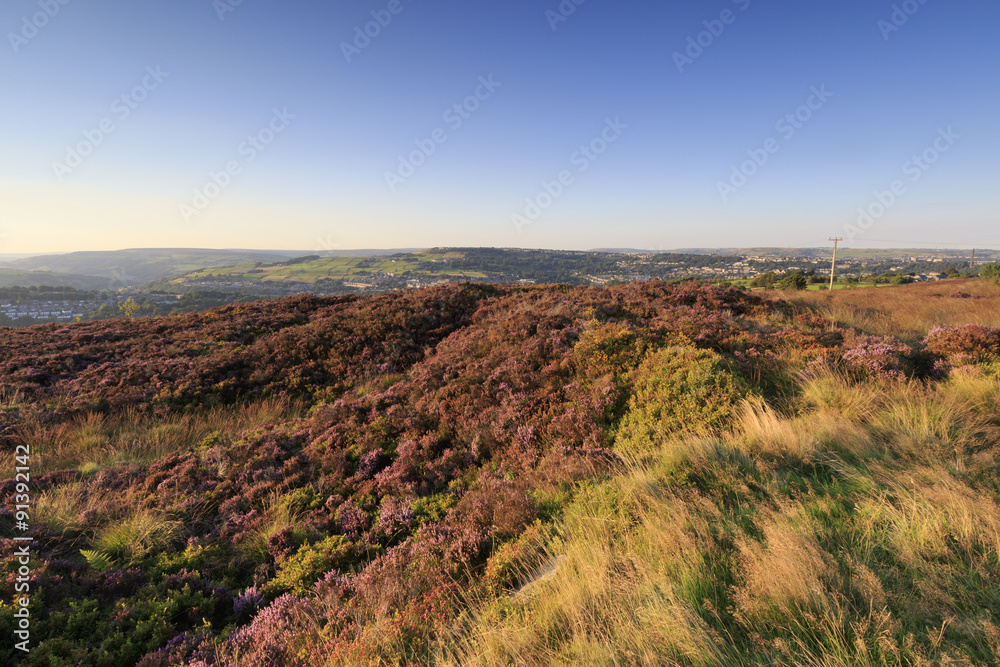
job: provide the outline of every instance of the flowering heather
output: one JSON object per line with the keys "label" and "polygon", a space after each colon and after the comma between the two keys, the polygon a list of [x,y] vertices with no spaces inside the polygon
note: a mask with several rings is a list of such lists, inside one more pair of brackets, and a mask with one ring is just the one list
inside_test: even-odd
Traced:
{"label": "flowering heather", "polygon": [[913,353],[913,349],[893,337],[856,336],[847,343],[851,346],[843,353],[842,362],[849,372],[861,378],[898,380],[907,376],[908,359]]}
{"label": "flowering heather", "polygon": [[250,586],[243,591],[243,593],[236,597],[233,602],[233,612],[238,617],[256,611],[261,605],[264,600],[263,593],[258,590],[257,586]]}
{"label": "flowering heather", "polygon": [[1000,357],[1000,329],[974,324],[969,324],[953,327],[934,327],[922,341],[927,351],[953,364],[973,363],[992,358]]}
{"label": "flowering heather", "polygon": [[[783,375],[818,360],[839,362],[857,377],[899,377],[909,372],[912,350],[895,339],[864,337],[807,317],[791,322],[776,305],[738,290],[651,282],[605,288],[453,286],[359,298],[293,297],[174,317],[0,330],[0,398],[0,447],[10,455],[17,443],[60,443],[70,464],[31,478],[45,520],[35,524],[39,610],[33,610],[31,665],[258,665],[367,664],[418,659],[461,613],[460,593],[502,594],[518,584],[518,564],[541,565],[541,545],[580,486],[622,469],[615,438],[639,452],[657,435],[730,427],[740,397],[780,391]],[[943,359],[972,350],[997,351],[995,330],[963,329],[931,332],[926,348]],[[12,599],[15,564],[1,559],[0,597]],[[13,508],[16,484],[0,481],[0,508]],[[93,461],[112,441],[122,443],[115,456]],[[264,416],[226,422],[234,414],[256,410]],[[99,573],[80,552],[108,565]],[[4,511],[0,524],[11,530],[14,515]]]}

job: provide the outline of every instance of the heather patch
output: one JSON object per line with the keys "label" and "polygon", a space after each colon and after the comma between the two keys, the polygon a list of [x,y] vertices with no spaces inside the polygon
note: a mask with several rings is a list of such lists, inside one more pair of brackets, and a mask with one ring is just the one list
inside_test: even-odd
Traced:
{"label": "heather patch", "polygon": [[[897,626],[921,636],[923,619],[940,624],[948,590],[933,560],[951,557],[967,606],[992,604],[971,591],[976,577],[991,583],[989,544],[976,536],[992,529],[990,449],[996,423],[993,330],[962,328],[932,332],[924,355],[965,369],[926,383],[906,379],[930,364],[898,340],[855,333],[735,290],[652,282],[606,288],[454,286],[356,299],[299,297],[228,307],[196,315],[1,331],[0,440],[11,464],[14,446],[27,444],[40,467],[33,485],[32,637],[38,642],[27,665],[219,665],[428,663],[441,659],[440,642],[465,642],[474,611],[487,608],[498,625],[523,601],[544,599],[547,584],[571,575],[598,588],[563,599],[582,606],[578,618],[533,616],[530,622],[567,638],[586,618],[616,627],[622,640],[648,635],[674,659],[710,662],[720,636],[744,621],[743,650],[756,646],[753,634],[794,648],[795,625],[781,635],[770,626],[814,616],[836,620],[846,598],[893,602],[899,579],[931,572],[923,616],[894,611],[903,621],[856,633],[864,642]],[[848,560],[832,541],[847,512],[839,497],[868,510],[878,549]],[[910,494],[890,488],[898,513],[877,514],[858,497],[898,469],[920,464],[924,481]],[[561,658],[576,663],[596,651],[628,664],[628,642],[607,654],[609,637],[577,637]],[[798,588],[767,577],[786,556],[797,558]],[[597,609],[631,590],[624,626]],[[4,600],[13,598],[17,563],[8,556],[0,562]],[[986,620],[963,615],[966,633],[990,642]],[[882,576],[892,564],[869,556],[888,552],[911,568]],[[13,508],[16,484],[0,482],[4,506]],[[783,512],[784,497],[812,499],[796,512]],[[608,538],[634,543],[637,553],[623,556]],[[628,481],[634,465],[650,466],[637,486]],[[866,582],[845,584],[844,568],[863,573]],[[830,517],[822,532],[805,525],[819,514]],[[745,600],[743,620],[724,603]],[[687,628],[682,638],[661,633],[665,626]],[[926,510],[936,502],[947,511],[939,521]],[[5,510],[0,525],[12,531],[14,514]],[[918,640],[912,655],[935,655]],[[768,659],[778,663],[790,656],[775,648]]]}

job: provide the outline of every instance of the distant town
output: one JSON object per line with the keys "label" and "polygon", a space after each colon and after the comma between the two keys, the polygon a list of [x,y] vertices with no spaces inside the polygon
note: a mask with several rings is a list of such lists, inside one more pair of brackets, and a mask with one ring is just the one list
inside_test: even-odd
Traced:
{"label": "distant town", "polygon": [[[41,323],[166,315],[197,311],[231,303],[308,293],[316,295],[359,294],[413,289],[457,282],[480,282],[522,285],[553,283],[600,286],[632,281],[697,279],[721,285],[753,289],[826,289],[830,281],[831,249],[699,249],[659,252],[632,250],[570,251],[481,248],[437,248],[425,250],[311,254],[294,256],[277,252],[138,250],[27,258],[0,265],[0,324],[4,326],[28,326]],[[982,266],[1000,261],[1000,251],[898,250],[894,251],[844,250],[837,259],[835,287],[843,288],[930,281],[978,275]]]}

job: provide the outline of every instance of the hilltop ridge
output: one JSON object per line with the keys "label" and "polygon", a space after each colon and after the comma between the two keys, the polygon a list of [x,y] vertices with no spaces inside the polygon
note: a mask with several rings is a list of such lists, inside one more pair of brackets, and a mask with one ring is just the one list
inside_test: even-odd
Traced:
{"label": "hilltop ridge", "polygon": [[[998,648],[1000,565],[994,539],[1000,518],[996,456],[1000,451],[1000,288],[982,279],[779,298],[692,283],[637,282],[613,287],[453,285],[368,296],[294,296],[175,316],[0,329],[0,433],[10,465],[17,444],[30,451],[34,569],[30,609],[34,647],[25,665],[155,665],[486,664],[602,656],[607,663],[670,659],[682,664],[803,663],[834,653],[839,664],[944,661],[988,662]],[[0,483],[5,508],[13,506],[17,486]],[[14,514],[0,511],[6,535],[14,529]],[[10,606],[0,608],[3,627],[13,627]],[[547,574],[524,590],[532,571]],[[10,600],[14,578],[0,580]],[[2,567],[17,567],[9,548]]]}

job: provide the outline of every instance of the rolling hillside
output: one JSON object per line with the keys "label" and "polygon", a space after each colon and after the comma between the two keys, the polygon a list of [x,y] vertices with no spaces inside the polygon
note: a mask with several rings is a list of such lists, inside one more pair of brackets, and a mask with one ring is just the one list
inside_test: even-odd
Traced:
{"label": "rolling hillside", "polygon": [[0,288],[41,286],[50,287],[72,287],[79,290],[99,290],[113,287],[113,281],[109,278],[91,275],[82,275],[35,270],[0,269]]}
{"label": "rolling hillside", "polygon": [[695,268],[730,266],[740,258],[687,255],[652,255],[632,256],[608,253],[500,248],[435,248],[427,250],[376,257],[325,257],[309,256],[278,263],[255,263],[196,271],[159,283],[161,288],[214,283],[270,284],[289,283],[314,284],[325,282],[359,283],[383,288],[406,287],[409,281],[424,284],[440,281],[466,280],[511,283],[526,281],[544,283],[589,284],[594,276],[603,276],[604,281],[642,277],[677,277],[677,272]]}
{"label": "rolling hillside", "polygon": [[115,251],[83,252],[55,255],[44,255],[20,259],[0,264],[0,268],[24,271],[41,271],[60,274],[73,274],[89,276],[104,282],[103,288],[111,281],[117,286],[134,286],[204,268],[230,265],[242,262],[279,261],[290,258],[290,254],[274,251],[207,250],[196,249],[133,249]]}
{"label": "rolling hillside", "polygon": [[[956,283],[799,295],[790,300],[695,284],[635,283],[610,287],[454,285],[373,296],[296,297],[228,306],[203,313],[0,330],[0,440],[7,477],[1,482],[0,659],[4,664],[260,667],[275,665],[868,665],[995,664],[1000,644],[1000,287],[976,280]],[[14,653],[19,543],[8,536],[29,536],[31,653]],[[30,468],[30,489],[18,488],[14,467]]]}

